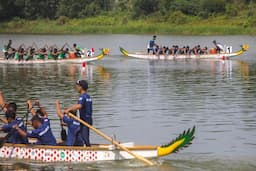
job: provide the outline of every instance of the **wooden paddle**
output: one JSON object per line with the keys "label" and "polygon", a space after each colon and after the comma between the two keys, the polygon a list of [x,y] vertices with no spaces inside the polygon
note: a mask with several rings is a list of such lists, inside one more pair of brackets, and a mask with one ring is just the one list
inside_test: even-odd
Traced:
{"label": "wooden paddle", "polygon": [[25,131],[27,131],[27,130],[28,116],[30,111],[29,104],[27,104],[27,113],[25,115],[26,120],[25,127]]}
{"label": "wooden paddle", "polygon": [[63,142],[67,140],[67,136],[66,131],[63,126],[62,121],[62,119],[60,119],[61,133],[61,139]]}
{"label": "wooden paddle", "polygon": [[71,113],[68,113],[69,116],[74,119],[78,121],[84,125],[91,129],[99,135],[101,136],[112,143],[117,146],[121,149],[125,151],[136,158],[137,159],[142,161],[148,165],[150,166],[155,165],[152,162],[145,158],[141,156],[134,153],[124,146],[122,145],[118,142],[114,140],[110,137],[106,135],[102,132],[89,124],[86,122],[77,117]]}
{"label": "wooden paddle", "polygon": [[11,135],[14,131],[14,130],[13,128],[10,132],[3,137],[0,138],[0,148],[2,148],[6,142],[7,140]]}

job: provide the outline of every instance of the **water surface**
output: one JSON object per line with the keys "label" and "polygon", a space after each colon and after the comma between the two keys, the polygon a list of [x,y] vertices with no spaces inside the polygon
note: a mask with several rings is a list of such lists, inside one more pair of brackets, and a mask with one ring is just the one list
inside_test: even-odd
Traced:
{"label": "water surface", "polygon": [[[48,111],[54,133],[59,139],[60,129],[59,122],[56,115],[54,104],[56,99],[60,99],[64,108],[76,103],[78,95],[75,89],[75,80],[80,79],[85,79],[89,81],[90,87],[89,92],[93,98],[94,104],[94,126],[110,136],[116,135],[117,140],[124,142],[133,141],[137,144],[159,145],[168,143],[186,129],[196,125],[196,137],[191,146],[175,154],[153,161],[159,164],[153,167],[144,167],[139,161],[104,162],[72,165],[68,164],[58,164],[50,165],[18,161],[1,160],[3,170],[12,169],[16,167],[34,170],[115,170],[150,170],[175,171],[194,170],[198,171],[205,170],[215,171],[220,170],[256,170],[256,109],[255,105],[256,97],[256,77],[255,42],[255,38],[248,36],[226,36],[222,37],[206,36],[158,36],[158,43],[165,44],[187,44],[191,46],[197,44],[211,46],[211,41],[215,39],[229,45],[233,45],[233,50],[238,50],[240,45],[246,43],[250,44],[251,48],[249,52],[231,61],[199,61],[195,60],[177,61],[152,61],[131,59],[120,56],[118,49],[119,45],[131,50],[144,50],[147,41],[152,36],[144,35],[82,35],[76,36],[0,35],[0,45],[12,38],[15,46],[23,42],[27,44],[36,41],[40,47],[45,43],[60,45],[65,42],[76,42],[88,48],[93,47],[97,49],[103,47],[111,47],[111,54],[100,61],[88,64],[85,70],[81,71],[81,64],[45,64],[23,65],[0,64],[0,87],[7,101],[15,101],[19,104],[18,116],[24,116],[26,111],[25,100],[30,99],[39,99]],[[95,143],[107,143],[100,137],[92,132],[91,141]]]}

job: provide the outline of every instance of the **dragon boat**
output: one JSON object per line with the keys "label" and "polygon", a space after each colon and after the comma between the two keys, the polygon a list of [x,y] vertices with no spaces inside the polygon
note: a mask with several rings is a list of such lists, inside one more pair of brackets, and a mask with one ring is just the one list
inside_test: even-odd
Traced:
{"label": "dragon boat", "polygon": [[40,63],[38,64],[45,63],[74,63],[91,62],[101,60],[106,55],[109,53],[109,49],[107,48],[103,48],[99,54],[91,57],[84,56],[84,55],[80,58],[74,57],[74,52],[70,52],[69,58],[59,59],[53,60],[55,59],[34,59],[26,61],[27,60],[21,60],[21,61],[14,59],[9,59],[7,60],[3,58],[0,58],[0,63],[11,64],[33,64]]}
{"label": "dragon boat", "polygon": [[233,57],[238,56],[242,54],[249,49],[249,46],[247,45],[241,45],[241,49],[239,51],[233,52],[232,52],[229,50],[233,48],[230,46],[226,48],[230,48],[229,49],[222,53],[211,52],[207,54],[197,54],[199,55],[191,54],[186,55],[184,54],[179,54],[173,55],[165,54],[155,55],[141,52],[137,52],[131,53],[124,49],[125,48],[120,47],[120,51],[124,56],[136,58],[140,59],[157,60],[169,60],[188,59],[223,59],[221,60],[229,59]]}
{"label": "dragon boat", "polygon": [[[134,159],[134,157],[114,144],[105,145],[103,144],[93,145],[90,147],[84,147],[50,146],[40,145],[26,144],[28,145],[20,144],[11,144],[5,143],[0,149],[0,158],[5,159],[26,160],[38,162],[50,162],[48,163],[57,162],[62,162],[81,163],[103,161],[112,161],[119,160]],[[192,128],[185,131],[181,134],[175,139],[166,145],[158,146],[136,145],[135,146],[133,142],[121,144],[132,152],[143,157],[148,158],[156,158],[168,155],[177,152],[183,148],[189,146],[194,138],[195,127]]]}

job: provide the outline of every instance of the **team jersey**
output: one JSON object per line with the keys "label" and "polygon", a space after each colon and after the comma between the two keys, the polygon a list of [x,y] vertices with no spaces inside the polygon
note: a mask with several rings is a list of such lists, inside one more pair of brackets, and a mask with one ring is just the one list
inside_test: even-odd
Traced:
{"label": "team jersey", "polygon": [[84,49],[79,46],[77,46],[76,49],[78,51],[84,51],[82,50]]}
{"label": "team jersey", "polygon": [[68,128],[68,132],[66,144],[67,146],[80,145],[78,144],[82,145],[83,143],[81,136],[80,132],[79,134],[80,128],[80,123],[66,116],[63,117],[63,122],[66,123]]}
{"label": "team jersey", "polygon": [[42,124],[46,124],[50,126],[50,120],[46,117],[47,118],[42,118]]}
{"label": "team jersey", "polygon": [[150,40],[149,45],[150,48],[153,48],[155,44],[155,41],[154,40]]}
{"label": "team jersey", "polygon": [[86,93],[83,94],[79,97],[78,104],[81,104],[82,106],[81,110],[80,108],[79,110],[80,114],[80,118],[83,120],[87,121],[87,119],[91,120],[92,114],[92,98]]}
{"label": "team jersey", "polygon": [[2,130],[5,132],[10,133],[10,137],[7,140],[8,143],[19,144],[24,144],[28,143],[28,139],[27,138],[23,138],[18,132],[17,130],[13,128],[14,125],[18,125],[18,127],[24,131],[25,131],[25,128],[23,120],[20,118],[16,118],[15,120],[8,124],[6,124],[2,126]]}
{"label": "team jersey", "polygon": [[65,53],[61,52],[60,54],[59,52],[58,59],[64,59],[65,57]]}
{"label": "team jersey", "polygon": [[48,59],[53,59],[54,57],[52,53],[49,53],[48,55]]}
{"label": "team jersey", "polygon": [[50,126],[48,122],[43,122],[41,126],[38,128],[31,131],[27,133],[27,137],[33,138],[37,138],[37,143],[35,144],[40,145],[56,145],[56,140],[51,130]]}

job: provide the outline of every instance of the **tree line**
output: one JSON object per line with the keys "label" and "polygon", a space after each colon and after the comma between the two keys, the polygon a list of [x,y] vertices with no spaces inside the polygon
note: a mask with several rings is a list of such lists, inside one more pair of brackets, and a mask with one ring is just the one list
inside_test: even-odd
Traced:
{"label": "tree line", "polygon": [[[109,13],[128,14],[132,19],[136,19],[144,17],[157,16],[161,18],[168,16],[177,11],[183,15],[200,17],[205,18],[216,15],[224,15],[232,17],[240,15],[246,15],[249,17],[256,15],[255,8],[256,10],[256,0],[92,0],[23,0],[0,0],[0,17],[1,21],[5,21],[12,20],[14,17],[31,20],[40,19],[56,19],[60,17],[77,18],[81,18],[107,14]],[[242,10],[243,14],[240,14]]]}

